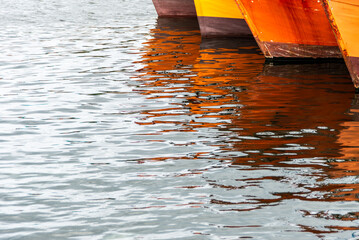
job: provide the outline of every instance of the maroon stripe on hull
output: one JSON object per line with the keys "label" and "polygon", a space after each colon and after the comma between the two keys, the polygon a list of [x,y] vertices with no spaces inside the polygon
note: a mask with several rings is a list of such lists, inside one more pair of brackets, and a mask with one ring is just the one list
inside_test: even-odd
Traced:
{"label": "maroon stripe on hull", "polygon": [[261,42],[257,40],[258,43],[266,58],[311,58],[315,59],[332,58],[342,58],[342,55],[338,46],[334,46],[312,45],[307,45],[287,43],[267,42]]}
{"label": "maroon stripe on hull", "polygon": [[355,88],[359,88],[359,57],[354,57],[346,56],[345,58],[346,64],[350,73],[352,80],[354,84]]}
{"label": "maroon stripe on hull", "polygon": [[153,0],[154,5],[156,9],[158,16],[163,17],[196,17],[196,11],[194,3],[194,0]]}
{"label": "maroon stripe on hull", "polygon": [[244,19],[227,18],[213,17],[208,17],[198,16],[198,20],[201,32],[202,37],[208,38],[215,37],[252,37],[252,34],[247,24]]}

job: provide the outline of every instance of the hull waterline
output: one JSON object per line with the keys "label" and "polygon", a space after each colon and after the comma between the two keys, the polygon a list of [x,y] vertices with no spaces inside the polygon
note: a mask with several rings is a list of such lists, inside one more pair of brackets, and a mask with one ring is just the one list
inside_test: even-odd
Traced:
{"label": "hull waterline", "polygon": [[195,7],[194,2],[193,0],[152,0],[156,10],[159,17],[195,17],[197,16]]}
{"label": "hull waterline", "polygon": [[273,60],[277,59],[310,60],[316,60],[341,59],[342,57],[335,38],[320,2],[313,0],[236,0],[259,46],[267,59]]}
{"label": "hull waterline", "polygon": [[202,37],[206,38],[217,37],[252,37],[252,34],[241,12],[238,8],[233,0],[223,0],[219,1],[207,0],[195,0],[195,3],[197,15]]}

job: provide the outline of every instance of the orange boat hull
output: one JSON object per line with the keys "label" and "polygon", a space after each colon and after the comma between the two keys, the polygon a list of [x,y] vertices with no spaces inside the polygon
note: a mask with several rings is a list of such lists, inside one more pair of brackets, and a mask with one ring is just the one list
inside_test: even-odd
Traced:
{"label": "orange boat hull", "polygon": [[333,31],[336,36],[339,46],[341,50],[347,66],[351,75],[353,82],[356,88],[359,88],[359,47],[358,43],[359,39],[359,4],[357,0],[342,0],[338,1],[332,0],[330,1],[326,0],[322,0],[323,5],[329,19],[333,28]]}
{"label": "orange boat hull", "polygon": [[266,58],[294,58],[317,59],[342,58],[333,32],[320,2],[316,0],[236,0],[255,38]]}
{"label": "orange boat hull", "polygon": [[196,11],[194,3],[194,0],[153,0],[153,3],[157,12],[158,16],[163,17],[196,17]]}

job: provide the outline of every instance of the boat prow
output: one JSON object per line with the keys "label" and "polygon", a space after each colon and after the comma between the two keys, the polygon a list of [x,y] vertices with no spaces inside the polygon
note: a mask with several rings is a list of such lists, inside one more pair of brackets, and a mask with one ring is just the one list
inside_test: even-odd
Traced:
{"label": "boat prow", "polygon": [[356,0],[342,0],[338,1],[334,0],[322,0],[322,2],[328,18],[330,22],[347,66],[354,84],[355,88],[359,89],[359,47],[358,43],[359,37],[359,2]]}
{"label": "boat prow", "polygon": [[331,58],[342,58],[339,48],[324,11],[319,1],[315,0],[236,0],[258,44],[266,58],[274,60],[277,59],[306,59],[325,60]]}

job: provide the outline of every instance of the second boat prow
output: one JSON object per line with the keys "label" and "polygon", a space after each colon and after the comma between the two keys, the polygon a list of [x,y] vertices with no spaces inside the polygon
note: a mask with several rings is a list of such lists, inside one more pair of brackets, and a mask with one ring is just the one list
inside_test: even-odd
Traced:
{"label": "second boat prow", "polygon": [[329,22],[320,1],[314,0],[236,0],[259,46],[267,59],[279,59],[283,58],[287,61],[291,59],[317,59],[342,58],[339,48]]}

